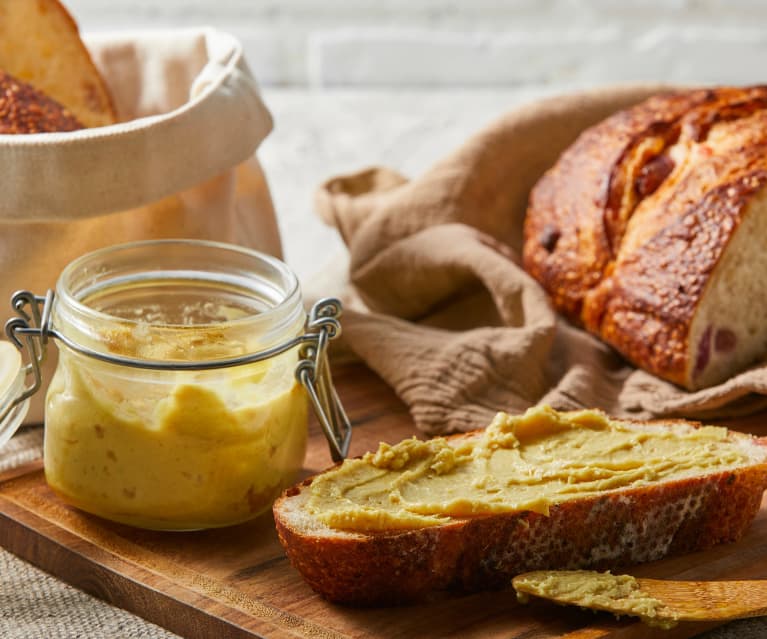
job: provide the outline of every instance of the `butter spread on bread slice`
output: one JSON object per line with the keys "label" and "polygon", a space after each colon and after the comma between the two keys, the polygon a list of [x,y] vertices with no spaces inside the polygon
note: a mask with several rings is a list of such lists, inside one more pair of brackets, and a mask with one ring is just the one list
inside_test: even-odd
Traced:
{"label": "butter spread on bread slice", "polygon": [[637,366],[688,389],[697,389],[723,382],[767,354],[767,183],[767,86],[689,90],[658,95],[612,116],[583,132],[532,189],[525,223],[523,259],[525,268],[544,286],[558,310],[606,341]]}
{"label": "butter spread on bread slice", "polygon": [[292,563],[314,589],[332,601],[362,605],[381,604],[422,599],[432,591],[450,588],[473,590],[507,586],[514,575],[531,570],[578,568],[608,569],[700,549],[739,538],[756,514],[767,482],[767,447],[762,440],[720,428],[676,420],[643,423],[610,419],[595,410],[562,414],[543,406],[516,417],[500,414],[486,430],[423,442],[407,440],[334,467],[285,492],[273,507],[277,531]]}
{"label": "butter spread on bread slice", "polygon": [[66,107],[85,127],[96,127],[115,123],[117,119],[109,90],[80,38],[77,25],[71,16],[58,0],[0,0],[0,69],[29,84]]}

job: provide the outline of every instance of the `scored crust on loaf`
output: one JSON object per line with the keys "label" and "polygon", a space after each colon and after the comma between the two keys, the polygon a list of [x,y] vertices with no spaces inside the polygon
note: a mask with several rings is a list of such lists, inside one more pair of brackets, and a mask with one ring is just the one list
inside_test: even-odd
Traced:
{"label": "scored crust on loaf", "polygon": [[524,266],[548,291],[556,308],[606,341],[636,365],[691,390],[722,382],[767,352],[767,297],[764,289],[767,273],[762,241],[767,223],[764,195],[767,184],[767,87],[705,89],[662,94],[614,115],[583,133],[536,185],[531,193],[525,225]]}
{"label": "scored crust on loaf", "polygon": [[[357,532],[330,528],[306,510],[313,477],[288,490],[276,501],[273,510],[278,536],[293,566],[313,589],[330,601],[353,605],[384,605],[424,600],[433,592],[450,589],[468,591],[508,587],[513,576],[530,570],[587,568],[607,570],[699,550],[740,538],[758,511],[767,482],[767,442],[731,432],[729,437],[739,439],[753,461],[746,466],[632,488],[607,491],[597,496],[576,498],[553,505],[548,515],[527,511],[454,518],[449,523],[413,529],[378,532]],[[683,422],[674,420],[649,423],[656,428]],[[478,432],[455,436],[451,439],[479,437]]]}
{"label": "scored crust on loaf", "polygon": [[109,91],[80,38],[77,24],[58,0],[0,0],[0,69],[33,86],[66,107],[87,127],[103,126],[115,123],[117,119]]}
{"label": "scored crust on loaf", "polygon": [[83,128],[81,123],[67,110],[60,104],[35,89],[31,85],[21,82],[0,70],[0,134],[17,134],[38,133],[60,131],[71,131]]}

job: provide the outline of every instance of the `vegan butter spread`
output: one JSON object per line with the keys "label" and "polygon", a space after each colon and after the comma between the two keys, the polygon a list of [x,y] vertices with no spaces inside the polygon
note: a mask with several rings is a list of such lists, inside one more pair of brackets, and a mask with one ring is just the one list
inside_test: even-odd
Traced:
{"label": "vegan butter spread", "polygon": [[629,575],[614,575],[609,572],[602,573],[584,570],[571,571],[535,571],[516,577],[513,582],[520,602],[526,603],[529,595],[552,599],[560,603],[571,604],[593,609],[605,610],[618,614],[636,616],[649,625],[668,629],[676,625],[674,613],[659,600],[642,591],[636,579]]}
{"label": "vegan butter spread", "polygon": [[346,460],[342,465],[313,479],[307,509],[331,528],[362,531],[371,531],[439,525],[453,518],[526,510],[546,514],[553,504],[617,489],[637,487],[654,482],[679,479],[709,471],[714,472],[737,466],[750,458],[746,448],[728,437],[726,428],[711,426],[695,428],[683,423],[656,426],[613,421],[600,412],[588,410],[560,413],[548,407],[536,407],[517,417],[500,412],[483,433],[421,441],[414,438],[392,445],[382,443],[377,450],[358,459]]}
{"label": "vegan butter spread", "polygon": [[[302,464],[306,445],[308,405],[303,388],[295,381],[293,373],[297,356],[294,350],[261,362],[212,371],[142,371],[99,362],[62,348],[58,368],[49,388],[46,407],[45,468],[47,483],[69,503],[108,519],[146,528],[191,529],[228,525],[245,521],[267,509],[280,491],[294,479]],[[98,336],[116,354],[155,359],[177,359],[203,348],[205,358],[225,358],[248,351],[246,345],[224,339],[215,329],[197,327],[169,329],[166,339],[144,337],[141,322],[132,329]]]}

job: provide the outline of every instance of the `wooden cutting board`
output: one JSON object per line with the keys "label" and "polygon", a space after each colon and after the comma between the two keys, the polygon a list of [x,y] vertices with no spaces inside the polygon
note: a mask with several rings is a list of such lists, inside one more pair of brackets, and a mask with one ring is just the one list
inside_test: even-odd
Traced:
{"label": "wooden cutting board", "polygon": [[[538,602],[525,606],[517,604],[512,590],[464,596],[444,595],[427,604],[407,607],[359,610],[330,605],[312,592],[289,564],[279,544],[269,515],[242,526],[194,533],[157,533],[113,524],[79,512],[63,504],[46,486],[40,461],[0,476],[0,545],[71,584],[188,638],[268,637],[341,638],[471,637],[517,639],[564,637],[571,639],[685,639],[713,626],[709,625],[681,625],[670,631],[653,630],[640,623]],[[353,455],[376,447],[380,440],[393,442],[416,433],[404,406],[377,377],[361,366],[348,366],[336,371],[337,387],[354,424]],[[746,537],[740,542],[700,553],[645,565],[634,570],[635,575],[697,579],[736,578],[767,578],[767,501]],[[316,472],[331,464],[324,438],[313,424],[306,464],[306,474]],[[728,424],[758,434],[767,434],[767,420],[759,417]]]}

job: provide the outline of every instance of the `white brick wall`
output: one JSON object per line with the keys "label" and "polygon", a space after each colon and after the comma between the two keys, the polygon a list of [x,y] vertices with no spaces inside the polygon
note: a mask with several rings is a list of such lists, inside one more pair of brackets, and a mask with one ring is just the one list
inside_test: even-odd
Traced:
{"label": "white brick wall", "polygon": [[532,84],[591,84],[622,81],[651,80],[682,82],[758,82],[766,80],[761,61],[767,58],[767,0],[213,0],[64,0],[85,30],[209,24],[233,32],[243,40],[252,67],[264,86],[361,87],[406,86],[414,87],[487,86],[514,86]]}

